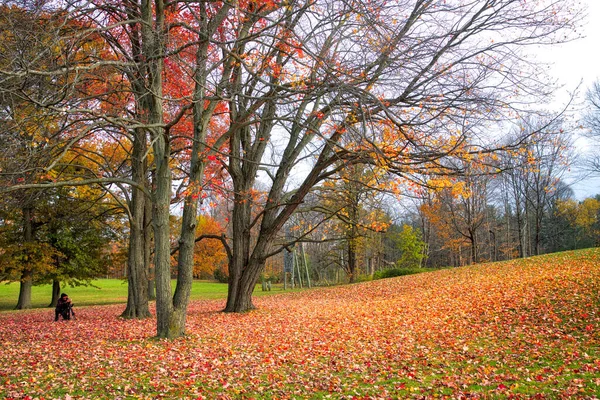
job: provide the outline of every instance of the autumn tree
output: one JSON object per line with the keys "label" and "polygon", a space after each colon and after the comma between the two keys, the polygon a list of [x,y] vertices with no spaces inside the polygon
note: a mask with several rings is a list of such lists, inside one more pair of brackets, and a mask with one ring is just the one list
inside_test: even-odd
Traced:
{"label": "autumn tree", "polygon": [[575,249],[597,246],[600,229],[599,219],[600,217],[600,201],[596,198],[587,198],[582,201],[578,202],[572,199],[557,199],[554,210],[554,217],[558,219],[557,223],[560,223],[559,230],[557,238],[551,237],[555,241],[560,241],[561,246],[558,250]]}
{"label": "autumn tree", "polygon": [[[337,237],[345,249],[341,250],[344,254],[340,266],[346,273],[351,284],[356,279],[360,259],[366,257],[366,248],[375,243],[371,234],[383,233],[389,224],[387,216],[380,206],[385,192],[386,177],[381,172],[366,165],[354,164],[342,170],[318,187],[313,190],[314,194],[318,199],[318,203],[307,209],[320,214],[316,221],[311,222],[312,226],[316,226],[326,220],[330,232],[322,233],[330,239]],[[305,233],[310,231],[304,227],[299,226],[300,230]],[[364,264],[372,261],[365,259]]]}
{"label": "autumn tree", "polygon": [[[290,216],[315,185],[331,176],[335,171],[356,163],[379,164],[407,177],[419,173],[443,173],[445,169],[439,160],[450,153],[460,157],[468,136],[455,121],[466,114],[495,119],[502,107],[509,107],[516,87],[536,89],[519,68],[525,67],[518,48],[528,43],[551,43],[554,33],[566,28],[574,19],[548,19],[548,12],[566,15],[562,3],[555,3],[549,8],[514,1],[488,2],[448,5],[417,1],[410,4],[376,4],[315,2],[309,6],[293,3],[270,11],[269,21],[284,21],[281,25],[271,24],[272,34],[263,33],[253,42],[231,37],[228,52],[236,56],[234,80],[227,85],[230,121],[228,170],[232,178],[234,193],[231,281],[226,311],[242,311],[252,308],[251,292],[268,254],[266,250]],[[250,194],[260,168],[267,170],[271,188],[264,204],[253,203]],[[251,243],[247,234],[258,223],[261,232],[255,243]],[[308,171],[301,178],[297,173],[308,156]],[[260,220],[249,217],[254,206],[262,210]],[[278,148],[279,152],[266,152],[269,141]],[[244,21],[261,21],[261,16],[250,15]],[[286,134],[274,136],[275,128]]]}
{"label": "autumn tree", "polygon": [[[80,57],[80,49],[63,35],[74,27],[62,23],[62,18],[56,18],[53,10],[42,3],[26,4],[21,6],[10,4],[0,6],[0,108],[0,135],[3,145],[0,151],[0,178],[3,187],[11,186],[43,184],[51,179],[45,168],[63,153],[65,147],[63,141],[77,129],[64,113],[48,110],[37,106],[41,102],[52,105],[62,102],[56,90],[72,80],[68,74],[52,74],[55,69]],[[29,188],[12,191],[10,195],[2,196],[7,208],[18,207],[21,211],[21,240],[28,246],[34,246],[36,231],[36,211],[46,195],[42,190]],[[17,308],[29,308],[34,270],[25,263],[22,269],[20,292]],[[69,106],[74,104],[72,98],[63,99],[62,105]],[[29,70],[37,74],[22,73]]]}
{"label": "autumn tree", "polygon": [[4,251],[0,263],[0,279],[8,281],[20,281],[23,270],[28,269],[32,272],[32,285],[52,283],[52,288],[50,306],[56,305],[62,285],[85,285],[105,271],[107,260],[108,245],[114,234],[111,221],[119,210],[111,203],[106,201],[106,193],[100,189],[90,190],[84,187],[72,188],[46,188],[35,203],[35,214],[32,213],[29,223],[33,228],[30,241],[24,243],[22,239],[20,215],[15,207],[9,208],[3,207],[0,213],[3,224],[0,230],[0,242]]}
{"label": "autumn tree", "polygon": [[489,172],[485,169],[474,167],[465,162],[461,167],[464,172],[462,176],[451,180],[451,187],[443,187],[435,189],[433,204],[423,204],[422,209],[438,234],[445,237],[445,245],[459,253],[459,256],[462,260],[462,246],[468,248],[467,264],[475,263],[480,261],[482,228],[486,220],[488,197],[488,184],[490,179]]}

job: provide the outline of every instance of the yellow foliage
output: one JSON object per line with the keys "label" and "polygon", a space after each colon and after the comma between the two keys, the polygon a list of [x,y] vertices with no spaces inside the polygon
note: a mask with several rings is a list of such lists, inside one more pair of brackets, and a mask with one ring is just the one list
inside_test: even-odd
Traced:
{"label": "yellow foliage", "polygon": [[600,201],[593,198],[586,198],[583,202],[579,203],[571,199],[557,202],[557,214],[567,219],[570,223],[582,228],[586,231],[589,231],[598,219],[598,214],[600,211]]}

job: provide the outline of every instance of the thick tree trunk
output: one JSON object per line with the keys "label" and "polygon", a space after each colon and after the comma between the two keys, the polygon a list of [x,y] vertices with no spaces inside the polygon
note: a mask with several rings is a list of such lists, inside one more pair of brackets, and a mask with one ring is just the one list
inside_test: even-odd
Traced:
{"label": "thick tree trunk", "polygon": [[229,271],[228,294],[225,312],[237,312],[246,311],[254,308],[251,302],[251,293],[244,293],[243,286],[244,282],[249,278],[244,276],[249,272],[250,247],[251,233],[249,228],[250,222],[251,210],[250,206],[251,200],[247,194],[248,190],[246,187],[241,190],[237,190],[234,199],[235,204],[232,213],[232,257],[229,263]]}
{"label": "thick tree trunk", "polygon": [[[33,282],[33,271],[27,265],[23,270],[21,275],[18,301],[15,309],[26,309],[31,308],[31,293]],[[25,208],[22,210],[23,216],[24,242],[33,242],[33,210],[30,208]]]}
{"label": "thick tree trunk", "polygon": [[141,319],[150,317],[151,315],[149,308],[147,292],[147,278],[145,266],[143,260],[143,241],[139,227],[132,223],[130,231],[130,238],[128,264],[128,299],[126,308],[120,317],[131,319]]}
{"label": "thick tree trunk", "polygon": [[18,301],[15,309],[19,310],[31,308],[31,300],[32,280],[33,274],[30,269],[24,269],[21,276],[19,294]]}
{"label": "thick tree trunk", "polygon": [[[128,269],[127,273],[128,283],[128,299],[126,308],[121,316],[124,318],[137,318],[141,319],[151,317],[148,301],[148,283],[146,266],[145,261],[145,235],[144,231],[145,215],[145,206],[146,200],[143,191],[137,187],[132,187],[132,198],[130,204],[130,232],[128,254]],[[132,170],[133,180],[141,185],[145,184],[145,167],[144,156],[146,147],[145,132],[141,129],[136,129],[132,155]]]}
{"label": "thick tree trunk", "polygon": [[48,307],[56,307],[57,303],[58,300],[60,296],[61,288],[60,281],[59,281],[55,279],[53,281],[52,288],[51,301]]}
{"label": "thick tree trunk", "polygon": [[246,312],[256,308],[252,301],[252,295],[261,272],[264,269],[265,263],[251,262],[244,267],[242,272],[238,277],[235,285],[230,281],[227,305],[224,311],[227,312]]}
{"label": "thick tree trunk", "polygon": [[168,162],[169,154],[168,147],[163,138],[159,138],[155,147],[155,155],[160,158],[156,160],[157,167],[153,206],[153,221],[155,240],[155,257],[156,293],[157,337],[164,338],[172,338],[180,335],[180,330],[178,326],[171,325],[180,321],[182,316],[173,314],[173,307],[171,281],[170,248],[170,232],[169,217],[171,190],[171,176]]}

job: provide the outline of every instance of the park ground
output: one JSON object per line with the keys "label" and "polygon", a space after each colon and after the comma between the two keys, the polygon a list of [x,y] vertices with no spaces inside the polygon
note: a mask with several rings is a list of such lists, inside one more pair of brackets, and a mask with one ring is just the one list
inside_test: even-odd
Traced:
{"label": "park ground", "polygon": [[[123,310],[127,301],[127,281],[120,279],[98,279],[85,286],[81,285],[72,287],[68,286],[62,288],[61,292],[66,292],[75,303],[77,307],[97,305],[122,304]],[[191,293],[191,300],[222,299],[227,298],[227,284],[210,281],[194,281]],[[0,283],[0,312],[14,310],[18,300],[19,282],[10,283]],[[50,302],[52,285],[40,285],[32,287],[32,308],[46,308]],[[278,293],[283,290],[283,284],[274,284],[271,291],[261,291],[261,285],[257,285],[255,296],[260,296]],[[174,280],[171,287],[176,288]]]}
{"label": "park ground", "polygon": [[11,399],[156,399],[160,398],[271,399],[505,398],[592,399],[600,398],[600,251],[592,249],[420,274],[337,287],[259,297],[254,300],[259,309],[245,314],[223,314],[224,299],[193,301],[188,312],[187,337],[169,341],[154,339],[155,320],[124,320],[117,317],[123,309],[123,304],[80,307],[75,321],[52,322],[52,309],[0,313],[0,397]]}

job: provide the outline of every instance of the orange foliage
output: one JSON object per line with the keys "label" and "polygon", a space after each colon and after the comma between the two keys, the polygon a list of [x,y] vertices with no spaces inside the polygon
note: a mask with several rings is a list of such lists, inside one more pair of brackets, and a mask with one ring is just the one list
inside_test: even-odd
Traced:
{"label": "orange foliage", "polygon": [[[194,277],[201,279],[212,279],[216,269],[226,269],[227,259],[227,255],[222,243],[218,240],[214,239],[204,239],[196,243],[194,257]],[[206,215],[202,215],[198,217],[197,236],[206,235],[221,235],[224,231],[218,222]]]}

